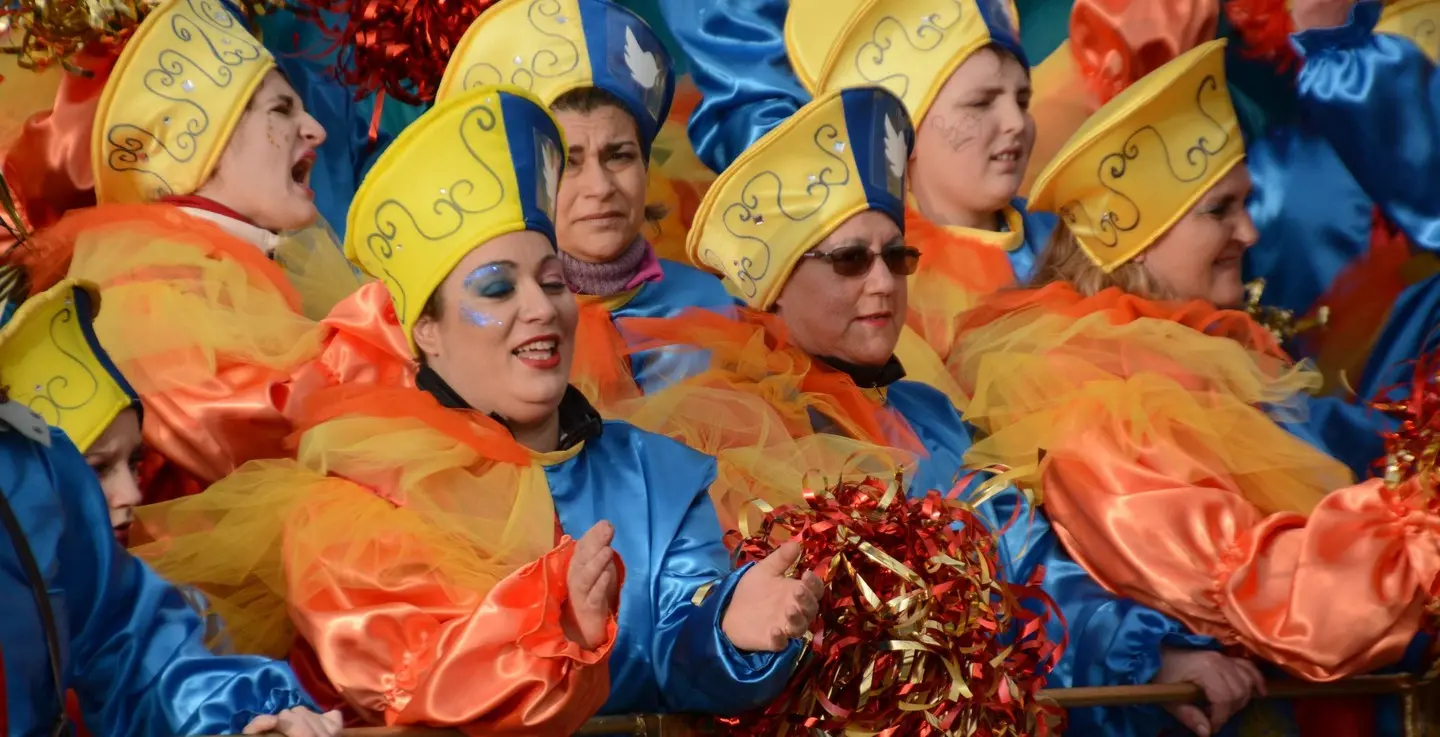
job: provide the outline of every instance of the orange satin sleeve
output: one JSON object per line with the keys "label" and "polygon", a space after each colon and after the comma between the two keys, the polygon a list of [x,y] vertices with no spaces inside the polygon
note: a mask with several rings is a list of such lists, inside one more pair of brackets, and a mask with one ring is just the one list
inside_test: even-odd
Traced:
{"label": "orange satin sleeve", "polygon": [[1043,479],[1046,512],[1069,552],[1098,581],[1112,591],[1175,617],[1195,632],[1238,645],[1302,678],[1323,682],[1363,674],[1398,662],[1422,624],[1422,615],[1436,595],[1440,565],[1440,516],[1435,502],[1405,491],[1390,491],[1378,479],[1337,490],[1323,498],[1308,516],[1291,511],[1265,515],[1246,499],[1220,460],[1189,448],[1156,447],[1104,422],[1087,423],[1046,457]]}
{"label": "orange satin sleeve", "polygon": [[567,538],[555,549],[504,578],[482,596],[465,587],[448,585],[433,574],[417,575],[407,568],[406,541],[392,541],[378,553],[340,565],[328,556],[307,556],[309,571],[287,571],[287,580],[305,582],[304,590],[290,589],[291,619],[337,693],[365,719],[386,724],[459,727],[469,734],[571,734],[601,707],[609,694],[608,656],[618,628],[612,614],[605,643],[593,650],[584,650],[564,636],[560,622],[560,604],[566,597],[566,573],[576,544]]}

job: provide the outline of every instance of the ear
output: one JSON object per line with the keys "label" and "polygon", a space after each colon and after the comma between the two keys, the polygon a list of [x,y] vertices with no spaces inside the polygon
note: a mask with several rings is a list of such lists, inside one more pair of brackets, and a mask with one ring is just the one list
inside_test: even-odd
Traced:
{"label": "ear", "polygon": [[434,358],[440,355],[439,321],[428,315],[420,316],[412,330],[412,335],[417,346],[423,357]]}
{"label": "ear", "polygon": [[1142,264],[1145,262],[1149,249],[1147,248],[1136,255],[1129,260],[1133,263]]}

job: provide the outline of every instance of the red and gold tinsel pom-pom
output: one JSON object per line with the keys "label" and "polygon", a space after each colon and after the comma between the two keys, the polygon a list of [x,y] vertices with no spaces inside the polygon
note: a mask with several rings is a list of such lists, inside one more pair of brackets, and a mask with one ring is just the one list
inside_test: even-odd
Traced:
{"label": "red and gold tinsel pom-pom", "polygon": [[[104,54],[118,54],[123,44],[160,0],[19,0],[0,5],[0,52],[18,54],[20,67],[39,71],[59,63],[74,74],[89,75],[83,67],[72,65],[69,61],[83,50]],[[286,7],[285,0],[236,0],[232,3],[248,18],[254,18]]]}
{"label": "red and gold tinsel pom-pom", "polygon": [[[497,0],[308,0],[302,4],[314,14],[326,36],[331,39],[337,54],[336,70],[341,80],[354,89],[358,100],[372,93],[382,93],[408,104],[423,105],[434,101],[447,64],[460,40],[473,21]],[[324,21],[327,13],[337,13],[342,22],[334,27]]]}
{"label": "red and gold tinsel pom-pom", "polygon": [[1437,462],[1440,458],[1440,353],[1432,353],[1415,360],[1413,377],[1407,389],[1404,385],[1393,387],[1381,395],[1395,399],[1375,402],[1374,408],[1400,420],[1397,429],[1384,435],[1387,456],[1384,460],[1384,475],[1387,485],[1394,488],[1409,484],[1419,485],[1415,490],[1434,498],[1437,486]]}
{"label": "red and gold tinsel pom-pom", "polygon": [[1027,737],[1057,733],[1062,717],[1056,708],[1038,703],[1036,696],[1062,647],[1046,638],[1045,624],[1056,609],[1038,586],[1010,583],[1001,579],[996,538],[969,506],[932,492],[920,499],[906,499],[899,484],[868,479],[805,492],[805,503],[766,511],[756,533],[730,531],[727,542],[742,563],[761,559],[785,541],[796,540],[804,549],[796,569],[814,571],[826,585],[819,615],[812,624],[808,650],[783,694],[763,711],[721,720],[725,734],[748,735],[810,734],[912,736],[970,735]]}

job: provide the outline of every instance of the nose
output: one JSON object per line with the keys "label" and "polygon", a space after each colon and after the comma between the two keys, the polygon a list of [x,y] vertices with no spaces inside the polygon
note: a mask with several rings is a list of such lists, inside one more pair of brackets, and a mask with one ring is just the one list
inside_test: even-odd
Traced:
{"label": "nose", "polygon": [[999,106],[1002,111],[1002,131],[1009,134],[1017,134],[1023,131],[1026,126],[1028,111],[1020,104],[1019,100],[1013,97],[1006,97],[1004,103]]}
{"label": "nose", "polygon": [[320,146],[327,139],[327,134],[323,126],[312,116],[307,112],[302,114],[300,125],[301,138],[315,147]]}
{"label": "nose", "polygon": [[1238,220],[1233,235],[1233,239],[1247,249],[1255,244],[1258,240],[1258,230],[1247,208],[1239,208],[1237,216]]}
{"label": "nose", "polygon": [[585,161],[571,181],[580,187],[580,194],[597,199],[604,200],[611,196],[617,188],[614,176],[596,157],[592,157]]}
{"label": "nose", "polygon": [[141,503],[142,497],[134,471],[127,465],[118,465],[101,483],[110,511],[112,526],[119,526],[131,522],[132,509]]}
{"label": "nose", "polygon": [[547,293],[537,281],[529,289],[523,290],[519,316],[523,322],[542,325],[552,324],[558,321],[559,311],[559,301],[564,300],[574,301],[574,295],[567,289],[563,294],[557,295]]}
{"label": "nose", "polygon": [[897,278],[881,258],[877,255],[865,277],[864,293],[868,295],[887,297],[893,295],[896,289]]}

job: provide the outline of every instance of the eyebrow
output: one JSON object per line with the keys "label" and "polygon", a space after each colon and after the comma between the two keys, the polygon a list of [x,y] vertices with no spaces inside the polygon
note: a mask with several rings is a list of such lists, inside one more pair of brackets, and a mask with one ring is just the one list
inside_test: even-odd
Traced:
{"label": "eyebrow", "polygon": [[[620,152],[625,149],[630,148],[638,149],[638,145],[634,140],[627,139],[625,140],[608,142],[601,146],[600,150],[602,154],[608,155]],[[584,153],[586,149],[583,145],[577,143],[569,145],[569,152],[572,154],[580,154]]]}

